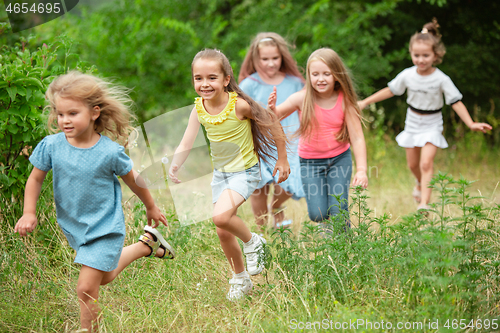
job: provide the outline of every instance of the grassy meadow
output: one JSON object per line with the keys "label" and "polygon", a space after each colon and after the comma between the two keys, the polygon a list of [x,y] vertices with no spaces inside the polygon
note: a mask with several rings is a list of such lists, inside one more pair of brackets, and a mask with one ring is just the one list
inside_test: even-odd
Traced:
{"label": "grassy meadow", "polygon": [[[415,213],[416,206],[411,196],[414,181],[406,166],[405,153],[393,140],[382,134],[368,141],[370,185],[367,191],[353,191],[351,195],[351,218],[355,227],[343,232],[342,217],[328,222],[334,233],[323,234],[314,223],[308,222],[305,200],[287,203],[286,215],[294,220],[291,231],[266,231],[268,259],[265,272],[253,278],[254,290],[247,299],[234,303],[225,299],[231,272],[221,249],[211,220],[181,227],[170,204],[161,201],[161,192],[155,192],[169,219],[168,238],[178,253],[177,259],[163,261],[153,258],[138,259],[112,283],[101,288],[99,303],[102,309],[100,332],[287,332],[340,330],[347,332],[474,332],[481,326],[481,331],[500,331],[499,287],[500,241],[499,150],[492,151],[472,134],[454,146],[438,152],[435,170],[450,173],[436,176],[432,199],[436,209],[426,217]],[[32,235],[24,239],[13,233],[13,225],[19,216],[19,209],[13,202],[12,210],[1,212],[0,257],[0,332],[73,332],[79,330],[79,308],[75,290],[80,266],[73,264],[74,252],[68,245],[56,223],[50,183],[46,182],[39,204],[39,225]],[[127,218],[127,245],[133,243],[141,233],[144,213],[125,190],[124,207]],[[255,231],[250,204],[245,202],[238,213]],[[395,327],[400,321],[402,330]]]}

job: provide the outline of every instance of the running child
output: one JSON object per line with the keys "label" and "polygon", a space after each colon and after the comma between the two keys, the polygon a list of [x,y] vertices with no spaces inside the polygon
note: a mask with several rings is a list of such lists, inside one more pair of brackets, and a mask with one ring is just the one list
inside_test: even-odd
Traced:
{"label": "running child", "polygon": [[[357,97],[348,71],[336,52],[328,48],[322,48],[313,52],[308,59],[306,73],[306,89],[293,94],[283,103],[276,106],[277,94],[275,89],[269,97],[269,106],[276,114],[281,119],[298,109],[300,118],[300,126],[297,132],[300,136],[298,152],[301,165],[301,176],[310,219],[319,222],[339,213],[339,207],[348,212],[348,194],[350,186],[352,171],[351,146],[353,150],[356,162],[356,172],[353,179],[353,186],[361,185],[364,189],[368,186],[366,148],[365,141],[362,129],[360,111],[357,104]],[[334,195],[340,195],[340,204]]]}
{"label": "running child", "polygon": [[[260,257],[265,239],[249,230],[245,223],[236,215],[238,207],[253,193],[260,180],[259,158],[272,158],[272,147],[277,146],[278,156],[273,176],[279,172],[278,183],[286,180],[290,172],[286,150],[286,138],[276,117],[269,111],[263,108],[241,91],[234,78],[231,66],[225,55],[218,50],[206,49],[196,55],[192,63],[192,78],[195,90],[200,97],[196,98],[184,136],[175,153],[169,172],[169,176],[173,182],[179,183],[178,172],[188,156],[201,124],[206,130],[210,145],[214,171],[212,183],[213,208],[213,219],[222,248],[233,270],[233,278],[229,281],[230,289],[226,297],[230,300],[240,299],[252,289],[253,285],[249,276],[258,274],[264,269]],[[236,237],[242,240],[247,266],[246,271],[241,250]]]}
{"label": "running child", "polygon": [[[254,38],[243,62],[239,76],[240,88],[254,100],[265,106],[275,85],[278,93],[278,103],[282,102],[292,94],[302,89],[304,85],[304,80],[289,50],[289,46],[283,37],[273,32],[261,32]],[[297,153],[298,143],[298,138],[291,136],[299,128],[300,122],[297,112],[292,112],[289,116],[281,120],[281,124],[289,141],[288,152],[288,160],[291,171],[289,178],[285,181],[277,185],[278,176],[272,177],[274,166],[265,161],[260,160],[261,180],[251,197],[251,206],[256,219],[256,223],[261,226],[266,224],[268,211],[271,211],[274,218],[273,224],[275,228],[291,226],[292,219],[285,219],[284,204],[290,197],[296,200],[305,197],[300,176],[300,161]],[[275,187],[269,207],[268,200],[271,184]]]}
{"label": "running child", "polygon": [[[80,326],[90,332],[97,330],[99,309],[98,300],[100,286],[111,282],[127,266],[136,259],[147,256],[155,256],[161,258],[174,258],[174,251],[156,229],[160,222],[167,226],[166,216],[160,212],[149,192],[132,169],[132,160],[124,153],[124,148],[109,137],[119,141],[126,139],[129,133],[131,116],[127,107],[130,100],[123,90],[93,76],[74,71],[56,78],[45,93],[49,103],[49,129],[56,134],[45,137],[36,147],[30,157],[33,168],[26,184],[23,215],[16,224],[15,231],[24,237],[37,226],[36,206],[43,182],[48,171],[53,169],[53,189],[58,223],[72,248],[76,251],[75,263],[80,263],[81,267],[76,289],[80,305]],[[135,244],[123,248],[125,236],[124,216],[121,204],[122,192],[117,176],[123,180],[145,205],[148,225],[144,228],[145,232]],[[152,219],[156,224],[151,227]]]}
{"label": "running child", "polygon": [[448,144],[442,134],[443,128],[442,108],[444,95],[444,100],[459,116],[471,130],[485,132],[493,128],[488,124],[474,122],[461,100],[462,95],[450,78],[435,66],[441,63],[446,51],[438,30],[439,26],[436,19],[425,24],[421,32],[415,33],[410,40],[409,50],[414,66],[406,69],[399,73],[393,80],[389,82],[388,86],[363,100],[358,102],[360,109],[364,108],[370,104],[379,102],[394,96],[400,96],[407,90],[407,101],[408,105],[404,130],[396,138],[398,145],[406,149],[407,164],[415,178],[416,184],[412,193],[415,201],[419,204],[417,209],[428,209],[432,189],[428,187],[434,171],[433,166],[435,156],[438,148],[447,148]]}

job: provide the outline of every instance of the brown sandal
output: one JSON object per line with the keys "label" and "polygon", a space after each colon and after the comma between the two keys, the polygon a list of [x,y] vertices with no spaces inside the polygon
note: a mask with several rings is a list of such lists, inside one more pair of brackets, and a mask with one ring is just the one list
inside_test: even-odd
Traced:
{"label": "brown sandal", "polygon": [[164,250],[164,254],[157,258],[164,259],[172,259],[175,257],[175,253],[173,249],[167,241],[163,237],[158,230],[150,226],[145,225],[144,231],[150,234],[154,238],[152,239],[146,234],[144,234],[139,237],[139,241],[145,244],[151,249],[151,253],[146,257],[155,257],[158,248],[162,248]]}

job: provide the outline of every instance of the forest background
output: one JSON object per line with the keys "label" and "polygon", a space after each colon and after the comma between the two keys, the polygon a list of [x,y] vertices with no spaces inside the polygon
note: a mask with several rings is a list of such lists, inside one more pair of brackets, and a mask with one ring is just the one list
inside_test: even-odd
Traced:
{"label": "forest background", "polygon": [[[193,56],[202,48],[219,48],[231,59],[236,76],[251,39],[260,31],[274,31],[286,37],[295,48],[294,57],[303,69],[310,52],[321,47],[330,47],[337,51],[351,70],[360,95],[364,97],[383,87],[403,69],[412,65],[408,50],[409,37],[434,17],[438,18],[447,53],[439,68],[449,75],[464,95],[464,102],[481,121],[487,120],[487,115],[498,116],[496,108],[500,94],[500,74],[497,54],[500,50],[500,28],[497,18],[500,5],[493,1],[443,0],[411,1],[403,0],[313,1],[265,0],[227,1],[215,0],[193,1],[106,1],[82,0],[70,14],[36,28],[16,34],[3,32],[0,43],[4,45],[14,44],[19,37],[35,34],[36,38],[30,42],[30,49],[54,41],[54,37],[64,33],[76,42],[71,52],[78,54],[80,59],[96,66],[100,74],[107,77],[111,76],[133,90],[139,120],[144,121],[164,112],[192,104],[195,93],[191,86],[190,66]],[[404,98],[394,98],[383,105],[391,111],[386,114],[385,124],[397,134],[403,127],[406,108]],[[498,132],[490,138],[491,143],[499,141]],[[444,112],[449,120],[452,112]],[[7,21],[4,11],[2,19]]]}
{"label": "forest background", "polygon": [[[408,238],[408,229],[391,231],[409,252],[394,254],[394,238],[385,238],[383,247],[376,236],[359,229],[366,242],[352,243],[341,240],[326,245],[321,239],[304,246],[303,239],[313,235],[302,204],[290,204],[289,213],[296,222],[293,235],[283,234],[271,236],[275,241],[273,271],[259,282],[255,303],[233,306],[223,300],[229,274],[218,246],[215,234],[209,222],[186,229],[172,224],[170,239],[182,255],[178,261],[157,267],[150,261],[133,266],[122,276],[124,285],[105,289],[103,301],[117,306],[103,309],[109,331],[189,331],[193,327],[198,331],[260,330],[273,331],[288,330],[291,319],[353,318],[357,315],[369,319],[391,318],[422,320],[433,315],[440,318],[464,315],[468,318],[498,317],[499,242],[489,237],[479,249],[472,246],[476,231],[498,226],[496,189],[499,181],[500,106],[500,45],[499,2],[484,0],[355,0],[321,1],[298,0],[108,1],[82,0],[71,13],[35,28],[14,34],[10,29],[6,13],[0,9],[0,106],[0,140],[1,240],[0,278],[2,294],[0,328],[4,331],[62,331],[77,328],[77,303],[73,296],[77,272],[72,264],[72,252],[64,242],[55,220],[50,181],[46,182],[41,200],[40,224],[34,238],[22,240],[12,235],[12,228],[22,212],[23,189],[31,167],[26,157],[46,133],[42,94],[54,76],[73,68],[92,71],[131,88],[139,124],[192,103],[196,95],[191,83],[190,64],[195,54],[203,48],[218,48],[228,56],[237,75],[251,39],[260,31],[275,31],[294,44],[293,55],[300,67],[304,68],[309,54],[319,47],[330,47],[337,51],[351,71],[361,98],[382,88],[403,69],[412,66],[408,50],[409,37],[434,17],[438,19],[447,53],[439,68],[450,76],[464,96],[463,100],[474,120],[490,123],[495,129],[489,134],[471,133],[449,107],[444,107],[445,135],[451,147],[437,155],[436,168],[479,181],[469,186],[487,200],[474,218],[464,218],[466,228],[473,221],[477,222],[470,234],[435,232],[429,247],[429,237],[405,225],[424,221],[411,215],[414,206],[408,204],[413,183],[404,162],[404,151],[394,144],[394,137],[403,129],[406,106],[404,97],[395,97],[365,111],[369,165],[376,167],[376,174],[371,175],[368,202],[372,210],[367,221],[409,228],[414,238]],[[172,305],[161,316],[139,310],[144,307],[142,296],[152,297],[155,306],[163,306],[161,295]],[[131,243],[140,232],[140,207],[132,205],[128,211]],[[463,207],[449,210],[450,217],[441,216],[441,222],[454,220],[459,212],[473,214]],[[332,268],[329,259],[352,261],[350,266]],[[406,258],[389,269],[384,258],[388,256]],[[206,279],[215,289],[206,289],[201,301],[195,290],[204,289]],[[247,206],[242,212],[243,218],[252,226],[252,214]],[[24,76],[36,79],[30,83],[18,78]],[[468,272],[468,285],[462,280],[464,271]],[[154,271],[141,277],[144,267]],[[161,289],[155,288],[156,281],[163,281]],[[169,209],[170,218],[175,221],[175,212]],[[239,314],[242,321],[235,320],[235,313]],[[475,260],[478,251],[484,256]]]}

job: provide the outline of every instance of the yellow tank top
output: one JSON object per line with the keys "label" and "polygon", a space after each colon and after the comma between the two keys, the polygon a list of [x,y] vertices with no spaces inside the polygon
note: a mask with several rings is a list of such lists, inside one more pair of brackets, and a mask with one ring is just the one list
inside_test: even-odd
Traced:
{"label": "yellow tank top", "polygon": [[199,97],[195,99],[195,105],[199,122],[205,127],[210,144],[211,154],[214,168],[222,172],[236,172],[245,170],[253,166],[258,163],[258,157],[254,150],[250,119],[241,120],[236,116],[235,109],[237,98],[236,92],[229,92],[229,101],[225,108],[217,115],[212,115],[207,112],[203,104],[203,99]]}

